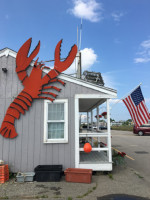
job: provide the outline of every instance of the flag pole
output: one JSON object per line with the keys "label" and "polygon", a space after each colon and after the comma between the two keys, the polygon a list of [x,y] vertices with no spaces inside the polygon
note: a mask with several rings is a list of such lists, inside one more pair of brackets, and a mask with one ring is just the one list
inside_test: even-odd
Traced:
{"label": "flag pole", "polygon": [[142,83],[141,83],[133,89],[126,95],[125,95],[115,103],[112,105],[111,110],[113,106],[114,106],[127,96],[130,94],[139,87]]}

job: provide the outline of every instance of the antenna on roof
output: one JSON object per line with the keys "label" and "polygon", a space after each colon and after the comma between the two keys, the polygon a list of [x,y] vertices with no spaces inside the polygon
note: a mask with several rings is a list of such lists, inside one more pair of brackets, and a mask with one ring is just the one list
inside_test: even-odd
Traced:
{"label": "antenna on roof", "polygon": [[79,52],[81,48],[81,44],[82,34],[82,18],[81,18],[80,31],[80,37],[79,50]]}
{"label": "antenna on roof", "polygon": [[[81,53],[80,48],[81,50],[81,45],[82,31],[82,19],[81,17],[80,31],[80,39],[78,49],[78,54],[77,52],[78,57],[77,68],[77,78],[79,78],[80,80],[82,72],[81,65]],[[77,45],[78,43],[78,27],[77,29]]]}

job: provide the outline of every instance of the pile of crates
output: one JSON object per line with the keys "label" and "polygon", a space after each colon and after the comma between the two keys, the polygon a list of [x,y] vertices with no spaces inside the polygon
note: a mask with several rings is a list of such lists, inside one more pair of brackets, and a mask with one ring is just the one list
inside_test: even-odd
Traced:
{"label": "pile of crates", "polygon": [[0,184],[3,183],[4,183],[9,180],[9,171],[8,164],[4,165],[0,165]]}

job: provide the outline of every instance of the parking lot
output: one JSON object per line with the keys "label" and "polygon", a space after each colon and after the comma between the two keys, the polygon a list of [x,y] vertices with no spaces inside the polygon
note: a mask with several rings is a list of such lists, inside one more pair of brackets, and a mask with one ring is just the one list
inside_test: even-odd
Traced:
{"label": "parking lot", "polygon": [[142,136],[135,135],[131,132],[127,131],[114,131],[113,129],[112,134],[112,147],[122,152],[124,152],[127,154],[128,158],[126,156],[126,159],[128,166],[136,170],[140,173],[141,177],[144,177],[150,184],[150,135],[146,135]]}

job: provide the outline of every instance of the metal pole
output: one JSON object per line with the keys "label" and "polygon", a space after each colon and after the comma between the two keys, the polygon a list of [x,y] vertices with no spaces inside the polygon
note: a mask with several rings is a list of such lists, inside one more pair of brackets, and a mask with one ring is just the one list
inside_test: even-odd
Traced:
{"label": "metal pole", "polygon": [[79,52],[79,57],[77,71],[77,78],[81,79],[82,70],[81,69],[81,52]]}

